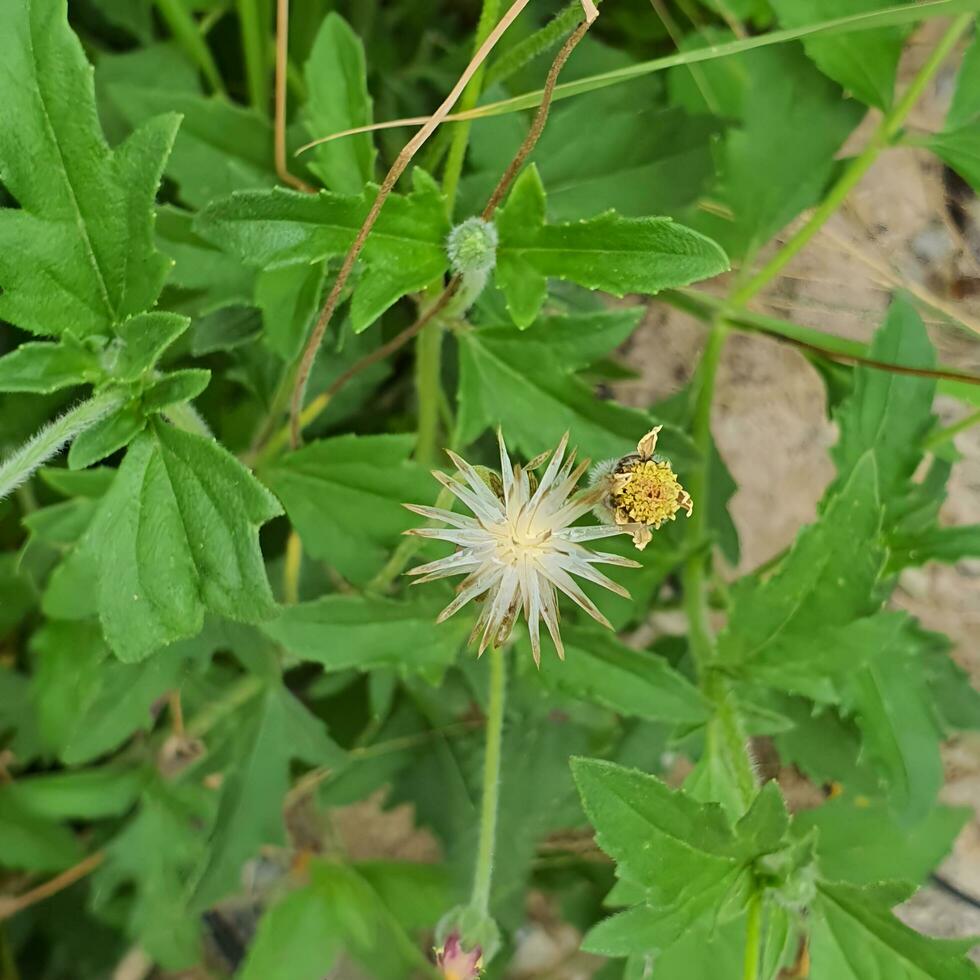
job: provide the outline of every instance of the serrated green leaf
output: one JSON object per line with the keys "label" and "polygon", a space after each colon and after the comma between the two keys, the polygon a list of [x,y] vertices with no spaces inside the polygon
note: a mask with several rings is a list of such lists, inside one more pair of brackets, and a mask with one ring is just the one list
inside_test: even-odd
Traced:
{"label": "serrated green leaf", "polygon": [[216,199],[240,190],[274,187],[276,180],[273,159],[272,126],[259,112],[235,105],[220,97],[212,97],[166,88],[140,87],[129,83],[110,86],[110,96],[115,106],[132,125],[139,125],[144,119],[166,113],[177,113],[183,119],[164,172],[179,185],[181,199],[193,208],[201,208]]}
{"label": "serrated green leaf", "polygon": [[810,952],[812,980],[977,980],[977,967],[965,958],[973,940],[948,941],[929,938],[911,930],[891,914],[891,908],[907,897],[907,891],[879,885],[860,889],[846,884],[821,884],[811,927]]}
{"label": "serrated green leaf", "polygon": [[415,439],[409,436],[363,436],[347,435],[319,441],[281,458],[264,475],[283,503],[289,516],[310,554],[326,561],[356,584],[364,584],[377,572],[403,532],[418,522],[402,505],[406,502],[433,502],[435,494],[434,482],[424,468],[409,459]]}
{"label": "serrated green leaf", "polygon": [[144,412],[153,413],[159,412],[173,405],[191,401],[206,389],[211,379],[211,371],[204,369],[186,369],[178,371],[170,372],[146,388],[142,397],[142,407]]}
{"label": "serrated green leaf", "polygon": [[884,805],[855,799],[845,796],[795,814],[792,833],[803,836],[814,829],[818,829],[817,852],[821,873],[827,879],[861,885],[892,879],[921,883],[946,856],[970,815],[967,809],[938,806],[929,811],[922,820],[909,826],[900,824]]}
{"label": "serrated green leaf", "polygon": [[65,0],[13,0],[0,7],[0,35],[6,69],[0,82],[0,98],[5,106],[5,123],[0,134],[0,165],[6,187],[22,207],[0,211],[0,317],[38,334],[58,334],[69,328],[80,336],[110,333],[113,325],[151,306],[160,293],[168,262],[154,249],[152,239],[153,202],[159,177],[177,128],[178,119],[172,115],[148,122],[115,151],[106,146],[97,118],[91,68],[86,61],[80,43],[68,26]]}
{"label": "serrated green leaf", "polygon": [[429,601],[401,601],[355,596],[328,595],[311,602],[284,607],[277,618],[264,625],[263,630],[290,652],[306,660],[322,663],[329,670],[357,669],[370,670],[382,667],[394,667],[406,671],[442,671],[452,662],[470,626],[465,618],[438,626],[435,622],[441,603]]}
{"label": "serrated green leaf", "polygon": [[[803,45],[807,54],[822,71],[837,82],[848,92],[867,104],[886,111],[892,102],[896,73],[906,33],[901,27],[894,26],[851,33],[803,38]],[[819,21],[827,21],[850,15],[877,10],[887,5],[878,0],[773,0],[773,5],[781,25],[788,28],[803,27]]]}
{"label": "serrated green leaf", "polygon": [[[313,195],[278,189],[265,192],[243,192],[213,203],[203,211],[194,226],[201,235],[252,265],[265,268],[318,263],[329,257],[346,255],[371,206],[378,189],[371,184],[361,196],[340,195],[326,191]],[[444,243],[450,230],[440,189],[431,178],[418,169],[413,172],[414,191],[406,196],[393,194],[388,198],[360,256],[363,269],[352,294],[351,318],[355,332],[365,329],[401,296],[420,290],[444,273],[448,264]]]}
{"label": "serrated green leaf", "polygon": [[0,359],[0,391],[49,393],[65,388],[98,381],[102,373],[97,357],[67,334],[61,343],[34,342],[22,344],[13,351]]}
{"label": "serrated green leaf", "polygon": [[734,214],[734,222],[729,216],[693,215],[687,220],[718,241],[734,257],[750,256],[802,210],[817,203],[834,171],[836,152],[863,115],[863,106],[841,99],[839,89],[815,68],[798,46],[789,44],[750,53],[732,62],[732,68],[744,82],[739,127],[729,130],[721,154],[717,194]]}
{"label": "serrated green leaf", "polygon": [[153,724],[152,705],[176,684],[187,654],[176,645],[140,665],[123,664],[111,659],[98,627],[95,623],[50,622],[34,636],[33,645],[37,659],[32,681],[31,699],[36,707],[39,730],[46,747],[70,766],[86,763],[116,748],[134,733],[148,730]]}
{"label": "serrated green leaf", "polygon": [[[308,96],[304,109],[304,122],[312,140],[346,130],[368,125],[373,121],[371,99],[367,89],[365,56],[361,40],[338,13],[332,11],[324,19],[314,41],[305,69]],[[358,194],[374,174],[375,151],[370,134],[361,134],[316,146],[310,168],[329,190],[344,194]]]}
{"label": "serrated green leaf", "polygon": [[888,648],[868,664],[848,675],[842,690],[845,704],[854,715],[862,734],[864,749],[876,767],[887,789],[889,800],[904,820],[912,822],[923,817],[932,807],[943,781],[943,766],[940,751],[941,735],[931,703],[919,653],[920,637],[906,627],[895,638]]}
{"label": "serrated green leaf", "polygon": [[298,756],[311,763],[335,766],[343,764],[344,754],[327,736],[321,722],[313,718],[279,682],[273,682],[258,704],[249,706],[235,740],[232,759],[224,780],[213,831],[194,889],[193,905],[200,910],[207,907],[237,887],[242,865],[265,844],[282,844],[285,838],[282,805],[289,783],[289,761]]}
{"label": "serrated green leaf", "polygon": [[[571,432],[581,452],[596,460],[617,457],[635,450],[636,441],[652,426],[650,415],[600,399],[572,373],[625,340],[637,325],[634,311],[618,311],[592,315],[544,318],[525,336],[509,328],[486,327],[460,334],[460,383],[457,434],[461,444],[468,444],[487,429],[501,426],[510,445],[530,457],[557,443],[565,431]],[[665,451],[674,452],[682,439],[689,457],[689,442],[677,431],[660,437]]]}
{"label": "serrated green leaf", "polygon": [[620,956],[669,948],[702,915],[716,919],[723,904],[745,902],[751,891],[751,878],[731,828],[721,808],[715,803],[699,804],[680,791],[671,790],[656,777],[596,760],[574,759],[572,769],[599,846],[617,862],[617,875],[644,889],[645,902],[594,927],[583,946],[591,951]]}
{"label": "serrated green leaf", "polygon": [[[935,379],[884,371],[858,365],[855,369],[853,393],[834,416],[840,428],[840,439],[831,452],[838,468],[837,486],[847,480],[867,452],[873,453],[877,465],[880,497],[889,509],[894,509],[893,499],[901,494],[922,457],[922,440],[934,423],[931,409],[936,387]],[[877,360],[911,367],[934,368],[936,361],[935,352],[921,319],[909,300],[901,294],[893,301],[885,321],[875,334],[868,356]]]}
{"label": "serrated green leaf", "polygon": [[976,38],[966,51],[958,74],[954,96],[942,131],[929,141],[929,146],[973,187],[980,194],[980,97],[980,38]]}
{"label": "serrated green leaf", "polygon": [[666,659],[648,651],[635,650],[620,642],[613,634],[588,627],[564,627],[563,634],[567,657],[563,663],[548,662],[541,668],[540,679],[545,686],[569,696],[600,704],[625,716],[684,724],[695,724],[705,721],[711,712],[708,703],[692,683],[669,665]]}
{"label": "serrated green leaf", "polygon": [[664,218],[624,218],[610,212],[588,220],[562,224],[545,223],[545,192],[536,168],[532,166],[520,176],[497,219],[499,239],[495,280],[507,297],[508,308],[517,326],[527,327],[535,320],[546,298],[549,276],[621,296],[628,292],[655,294],[665,288],[683,285],[719,274],[728,268],[728,259],[718,245],[698,233]]}
{"label": "serrated green leaf", "polygon": [[258,622],[272,615],[275,609],[258,543],[258,527],[281,512],[277,502],[238,461],[216,443],[156,422],[151,431],[132,445],[90,531],[99,562],[99,613],[110,647],[124,661],[141,660],[160,647],[201,631],[205,609],[241,622]]}
{"label": "serrated green leaf", "polygon": [[820,693],[820,683],[831,671],[847,667],[847,657],[883,624],[852,626],[854,621],[875,611],[881,604],[874,591],[884,556],[877,544],[882,515],[874,457],[869,452],[863,456],[840,491],[831,498],[819,521],[803,530],[779,570],[763,583],[753,577],[740,581],[733,590],[731,614],[727,625],[718,638],[719,661],[751,678],[801,689]]}
{"label": "serrated green leaf", "polygon": [[73,441],[68,454],[68,466],[74,470],[81,470],[97,463],[130,444],[145,429],[146,419],[138,401],[133,400],[125,403],[118,409],[83,432]]}
{"label": "serrated green leaf", "polygon": [[193,868],[204,852],[206,838],[203,832],[213,812],[213,794],[199,786],[173,787],[158,780],[144,793],[138,813],[106,847],[106,861],[93,876],[96,911],[106,905],[120,889],[132,889],[127,924],[129,934],[161,967],[179,969],[193,965],[200,958],[200,918],[187,914],[187,899]]}
{"label": "serrated green leaf", "polygon": [[185,332],[191,321],[187,317],[165,312],[151,312],[138,315],[121,324],[118,331],[122,344],[116,362],[112,367],[113,377],[122,382],[135,381],[143,374],[155,366],[166,349]]}

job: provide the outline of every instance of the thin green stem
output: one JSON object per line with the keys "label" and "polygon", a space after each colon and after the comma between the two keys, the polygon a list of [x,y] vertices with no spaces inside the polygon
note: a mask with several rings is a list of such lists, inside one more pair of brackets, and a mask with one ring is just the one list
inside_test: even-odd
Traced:
{"label": "thin green stem", "polygon": [[266,58],[268,26],[263,19],[265,8],[264,0],[236,0],[241,34],[242,52],[245,67],[246,81],[250,104],[263,114],[268,114],[270,102],[270,89],[269,64]]}
{"label": "thin green stem", "polygon": [[438,317],[423,328],[416,340],[416,387],[418,403],[417,437],[415,455],[417,460],[424,465],[431,466],[436,462],[439,425],[439,407],[442,396],[441,381],[441,363],[443,324]]}
{"label": "thin green stem", "polygon": [[967,415],[963,418],[947,427],[938,429],[923,441],[923,449],[932,450],[951,440],[957,435],[980,423],[980,410]]}
{"label": "thin green stem", "polygon": [[757,894],[751,898],[748,908],[748,915],[746,929],[746,942],[744,959],[743,980],[758,980],[761,956],[762,911],[763,902],[761,895]]}
{"label": "thin green stem", "polygon": [[483,779],[479,839],[470,907],[484,914],[488,914],[489,910],[496,832],[499,791],[499,782],[506,683],[506,649],[492,648],[488,655],[490,662],[490,683]]}
{"label": "thin green stem", "polygon": [[41,429],[37,434],[0,464],[0,501],[27,480],[42,465],[83,432],[104,418],[123,402],[123,396],[117,392],[97,396],[76,406]]}
{"label": "thin green stem", "polygon": [[902,96],[883,118],[861,153],[850,162],[836,183],[807,221],[760,270],[732,294],[728,304],[733,310],[743,306],[773,279],[812,238],[836,211],[867,172],[883,149],[890,145],[899,132],[905,120],[922,95],[927,85],[973,20],[973,14],[961,14],[954,21],[932,51],[929,57]]}
{"label": "thin green stem", "polygon": [[197,23],[182,0],[155,0],[158,11],[177,42],[201,71],[212,90],[223,95],[227,94],[222,78],[206,41],[200,32]]}
{"label": "thin green stem", "polygon": [[[443,190],[450,219],[452,219],[456,196],[466,154],[471,124],[465,121],[454,129],[443,176]],[[480,18],[478,22],[472,51],[477,52],[497,22],[499,14],[499,0],[483,0]],[[467,111],[475,107],[481,94],[486,67],[485,61],[476,71],[462,94],[459,104],[459,111]]]}

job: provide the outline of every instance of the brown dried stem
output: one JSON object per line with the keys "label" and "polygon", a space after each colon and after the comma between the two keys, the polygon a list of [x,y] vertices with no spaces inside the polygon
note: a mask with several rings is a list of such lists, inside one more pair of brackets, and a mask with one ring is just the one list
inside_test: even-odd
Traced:
{"label": "brown dried stem", "polygon": [[301,357],[292,393],[290,419],[290,442],[294,448],[299,445],[301,437],[301,414],[307,383],[324,334],[356,261],[375,223],[388,196],[416,153],[446,117],[459,98],[471,78],[510,25],[530,0],[514,0],[511,6],[477,51],[445,100],[400,152],[384,179],[366,218],[347,253]]}
{"label": "brown dried stem", "polygon": [[29,907],[52,896],[69,887],[98,868],[105,859],[105,851],[100,850],[88,856],[77,864],[38,886],[18,896],[12,897],[6,896],[0,897],[0,921],[7,919]]}
{"label": "brown dried stem", "polygon": [[286,152],[286,113],[289,0],[277,0],[276,45],[274,116],[274,160],[276,173],[284,183],[298,190],[309,193],[315,193],[315,189],[291,173],[288,168]]}

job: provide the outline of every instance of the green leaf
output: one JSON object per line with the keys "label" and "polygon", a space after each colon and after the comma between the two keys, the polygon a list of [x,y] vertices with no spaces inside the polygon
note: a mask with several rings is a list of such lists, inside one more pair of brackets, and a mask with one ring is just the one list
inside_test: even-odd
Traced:
{"label": "green leaf", "polygon": [[187,900],[193,869],[205,852],[205,837],[201,830],[209,821],[213,809],[212,794],[199,785],[175,787],[157,779],[144,793],[139,812],[106,847],[106,860],[93,877],[95,910],[105,907],[119,890],[133,892],[129,899],[127,929],[131,937],[162,967],[175,970],[191,966],[200,958],[200,919],[187,913]]}
{"label": "green leaf", "polygon": [[[616,458],[634,450],[638,439],[651,427],[650,415],[596,398],[591,389],[571,373],[624,342],[637,325],[637,311],[628,310],[578,316],[543,318],[525,335],[506,327],[485,327],[460,334],[460,381],[457,435],[463,445],[470,443],[488,428],[501,426],[510,444],[530,458],[557,443],[565,431],[571,432],[581,451],[594,459]],[[690,444],[680,433],[671,432],[660,439],[665,451],[672,452],[679,438]]]}
{"label": "green leaf", "polygon": [[122,382],[133,382],[155,366],[162,355],[186,330],[191,321],[186,317],[166,312],[150,312],[138,315],[121,324],[118,332],[122,342],[117,359],[111,370],[114,378]]}
{"label": "green leaf", "polygon": [[837,151],[861,117],[864,107],[841,99],[839,89],[811,64],[797,45],[786,45],[746,54],[735,62],[745,83],[739,127],[729,130],[721,156],[718,194],[735,216],[691,216],[697,227],[720,242],[733,257],[750,256],[804,209],[817,203],[833,174]]}
{"label": "green leaf", "polygon": [[133,767],[106,766],[83,771],[63,772],[28,776],[0,789],[0,794],[7,792],[24,807],[43,819],[63,821],[85,819],[90,820],[123,815],[135,802],[147,781],[147,770]]}
{"label": "green leaf", "polygon": [[277,618],[264,625],[264,631],[289,651],[305,660],[321,663],[329,670],[337,671],[351,668],[366,670],[388,667],[439,674],[452,662],[471,625],[465,617],[437,626],[435,620],[442,604],[429,601],[402,601],[356,596],[328,595],[311,602],[284,607]]}
{"label": "green leaf", "polygon": [[942,131],[930,140],[929,146],[980,194],[980,84],[980,38],[975,38],[972,44],[968,47],[958,74],[955,93]]}
{"label": "green leaf", "polygon": [[152,413],[159,412],[171,406],[192,400],[204,391],[211,379],[211,371],[204,369],[186,369],[169,373],[145,389],[142,399],[143,412]]}
{"label": "green leaf", "polygon": [[[201,235],[253,266],[264,267],[319,263],[328,257],[346,255],[372,204],[378,189],[372,184],[359,196],[340,195],[326,191],[313,195],[284,190],[243,192],[212,204],[203,211],[194,226]],[[450,230],[440,189],[430,177],[416,167],[413,176],[414,191],[406,196],[392,194],[387,200],[361,254],[362,273],[354,288],[351,310],[352,327],[360,333],[401,297],[422,289],[445,272],[448,263],[444,244]]]}
{"label": "green leaf", "polygon": [[36,342],[22,344],[13,351],[0,359],[0,391],[17,392],[50,393],[64,388],[95,382],[100,378],[102,372],[97,357],[66,331],[61,343]]}
{"label": "green leaf", "polygon": [[598,760],[574,759],[571,767],[599,846],[617,862],[617,876],[643,889],[645,902],[598,924],[590,933],[583,946],[589,951],[619,956],[668,948],[702,917],[717,919],[727,904],[738,910],[751,894],[751,876],[735,836],[721,808],[715,803],[699,804],[680,791],[671,790],[658,778]]}
{"label": "green leaf", "polygon": [[[894,510],[893,500],[902,493],[922,457],[922,440],[933,425],[932,406],[936,385],[935,379],[878,370],[859,365],[855,368],[853,395],[842,404],[835,418],[840,428],[840,439],[831,452],[838,468],[837,486],[847,480],[867,452],[873,453],[877,467],[880,497],[887,507]],[[869,358],[911,367],[934,368],[936,363],[935,353],[921,319],[908,299],[900,294],[893,302],[884,322],[875,335],[868,354]]]}
{"label": "green leaf", "polygon": [[297,756],[310,763],[336,766],[343,763],[344,754],[327,736],[323,727],[280,683],[275,682],[267,690],[258,704],[250,704],[236,735],[229,767],[225,774],[214,828],[194,891],[194,908],[205,909],[237,887],[243,862],[257,853],[263,844],[284,844],[283,801],[289,785],[289,761]]}
{"label": "green leaf", "polygon": [[261,270],[256,278],[255,301],[262,311],[265,343],[285,360],[291,361],[299,355],[316,312],[324,277],[321,265],[315,263],[293,265]]}
{"label": "green leaf", "polygon": [[924,936],[906,926],[891,914],[890,909],[908,897],[906,890],[884,885],[871,886],[863,889],[837,883],[820,885],[819,896],[812,918],[810,945],[811,980],[977,980],[977,967],[964,957],[974,940],[944,941]]}
{"label": "green leaf", "polygon": [[[365,55],[361,41],[344,19],[334,11],[324,18],[305,67],[308,95],[304,110],[304,122],[311,138],[315,139],[346,130],[368,125],[373,121],[371,99],[367,89]],[[344,194],[358,194],[373,177],[375,154],[371,134],[361,134],[318,145],[314,151],[310,168],[330,190]]]}
{"label": "green leaf", "polygon": [[123,664],[111,658],[97,624],[51,621],[34,636],[32,647],[37,659],[32,681],[31,697],[36,707],[40,733],[45,745],[67,765],[83,764],[115,749],[134,733],[148,730],[154,723],[153,706],[170,688],[176,687],[187,653],[176,645],[142,664]]}
{"label": "green leaf", "polygon": [[919,630],[919,655],[925,680],[930,690],[930,698],[936,715],[946,735],[959,730],[974,730],[980,728],[980,694],[971,683],[969,675],[953,659],[950,654],[952,644],[946,636]]}
{"label": "green leaf", "polygon": [[897,569],[920,566],[932,561],[954,564],[964,558],[980,557],[980,524],[949,527],[932,527],[917,533],[905,534],[898,532],[889,539],[889,568]]}
{"label": "green leaf", "polygon": [[235,191],[274,187],[276,183],[272,149],[273,145],[272,128],[268,120],[256,111],[237,106],[220,97],[207,97],[194,93],[165,88],[142,87],[130,84],[118,84],[110,87],[111,100],[131,125],[138,125],[146,118],[167,113],[177,113],[183,119],[164,172],[179,185],[181,199],[193,208],[201,208],[217,198],[226,196]]}
{"label": "green leaf", "polygon": [[865,750],[875,764],[888,792],[889,800],[904,820],[911,822],[920,819],[931,809],[943,782],[943,766],[940,751],[941,734],[932,706],[919,652],[920,637],[907,627],[870,663],[849,675],[843,692],[845,703],[852,712],[861,731]]}
{"label": "green leaf", "polygon": [[[803,38],[803,45],[807,54],[824,73],[836,81],[848,92],[867,104],[886,111],[892,102],[896,72],[906,33],[901,27],[893,26],[857,32]],[[773,6],[782,25],[789,28],[805,27],[817,21],[827,21],[850,15],[877,10],[886,5],[879,0],[773,0]]]}
{"label": "green leaf", "polygon": [[262,329],[261,318],[257,309],[247,305],[224,307],[195,320],[193,335],[191,341],[191,351],[196,357],[216,352],[232,350],[250,343],[258,337]]}
{"label": "green leaf", "polygon": [[527,327],[535,320],[546,298],[548,277],[554,277],[621,296],[628,292],[655,294],[665,288],[683,285],[719,274],[728,268],[728,260],[720,247],[707,238],[666,218],[623,218],[610,211],[593,219],[564,224],[545,223],[545,192],[536,168],[531,166],[518,179],[496,222],[499,233],[496,281],[507,297],[508,308],[517,326]]}
{"label": "green leaf", "polygon": [[77,838],[69,826],[43,817],[23,804],[8,787],[0,787],[0,867],[39,872],[60,871],[78,862],[83,857],[83,851]]}
{"label": "green leaf", "polygon": [[819,521],[801,531],[792,549],[776,573],[761,583],[755,576],[739,581],[732,591],[732,611],[725,629],[718,636],[719,661],[753,679],[790,689],[830,695],[820,683],[832,672],[846,669],[853,654],[862,650],[866,641],[890,629],[888,616],[857,624],[853,622],[881,607],[874,591],[884,556],[877,544],[881,520],[875,460],[868,452],[855,467],[847,483],[830,499]]}
{"label": "green leaf", "polygon": [[206,609],[240,622],[259,622],[271,616],[275,608],[258,542],[258,527],[281,512],[277,502],[234,457],[216,443],[156,422],[151,433],[133,442],[88,534],[99,560],[99,613],[110,647],[124,661],[141,660],[160,647],[200,632]]}
{"label": "green leaf", "polygon": [[160,174],[179,122],[173,115],[146,123],[117,149],[111,150],[104,141],[97,119],[91,70],[78,40],[68,26],[65,0],[11,0],[0,7],[0,42],[5,68],[0,84],[0,97],[5,107],[5,123],[0,132],[0,164],[5,186],[21,206],[0,211],[0,317],[33,332],[56,335],[69,328],[79,336],[109,333],[113,325],[151,306],[159,294],[168,264],[152,245],[153,202]]}
{"label": "green leaf", "polygon": [[683,724],[697,724],[706,721],[710,712],[708,703],[692,683],[669,665],[666,659],[648,651],[635,650],[620,642],[613,634],[588,627],[565,627],[563,633],[567,654],[565,662],[544,664],[539,675],[545,687],[578,699],[594,702],[626,716]]}
{"label": "green leaf", "polygon": [[281,458],[263,475],[282,501],[309,554],[327,561],[353,583],[363,585],[379,570],[402,533],[419,522],[402,505],[407,502],[433,503],[436,484],[424,468],[409,459],[414,443],[413,437],[400,435],[357,436],[347,435],[319,441]]}
{"label": "green leaf", "polygon": [[884,805],[857,800],[846,796],[797,813],[793,822],[793,833],[802,837],[817,828],[817,854],[821,873],[828,879],[862,886],[893,878],[920,884],[948,854],[970,815],[967,809],[938,806],[930,810],[922,820],[910,826],[900,824]]}
{"label": "green leaf", "polygon": [[71,469],[80,470],[99,462],[119,450],[130,444],[145,427],[146,419],[138,400],[132,400],[122,404],[118,409],[76,437],[69,450],[68,457],[68,464]]}

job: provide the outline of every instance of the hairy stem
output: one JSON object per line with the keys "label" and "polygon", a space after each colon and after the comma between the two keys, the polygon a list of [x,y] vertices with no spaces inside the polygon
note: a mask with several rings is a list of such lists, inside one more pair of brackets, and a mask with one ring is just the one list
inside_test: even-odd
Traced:
{"label": "hairy stem", "polygon": [[875,161],[882,150],[891,144],[932,78],[973,20],[973,14],[962,14],[953,21],[903,95],[885,116],[861,153],[850,162],[836,183],[808,220],[769,261],[763,268],[732,294],[729,303],[734,310],[744,305],[772,280],[812,238],[844,201]]}
{"label": "hairy stem", "polygon": [[40,430],[37,434],[0,464],[0,501],[28,479],[43,464],[58,453],[63,447],[109,414],[123,402],[123,396],[117,393],[108,393],[93,398],[76,406]]}
{"label": "hairy stem", "polygon": [[489,910],[495,843],[499,792],[501,752],[506,684],[506,649],[491,648],[489,653],[490,667],[490,684],[482,790],[481,811],[478,847],[471,899],[471,906],[485,915]]}
{"label": "hairy stem", "polygon": [[417,435],[415,458],[424,465],[431,466],[436,462],[439,425],[439,407],[442,393],[441,382],[441,355],[443,332],[443,324],[437,319],[430,322],[419,334],[416,341],[416,375],[415,379],[418,404]]}

